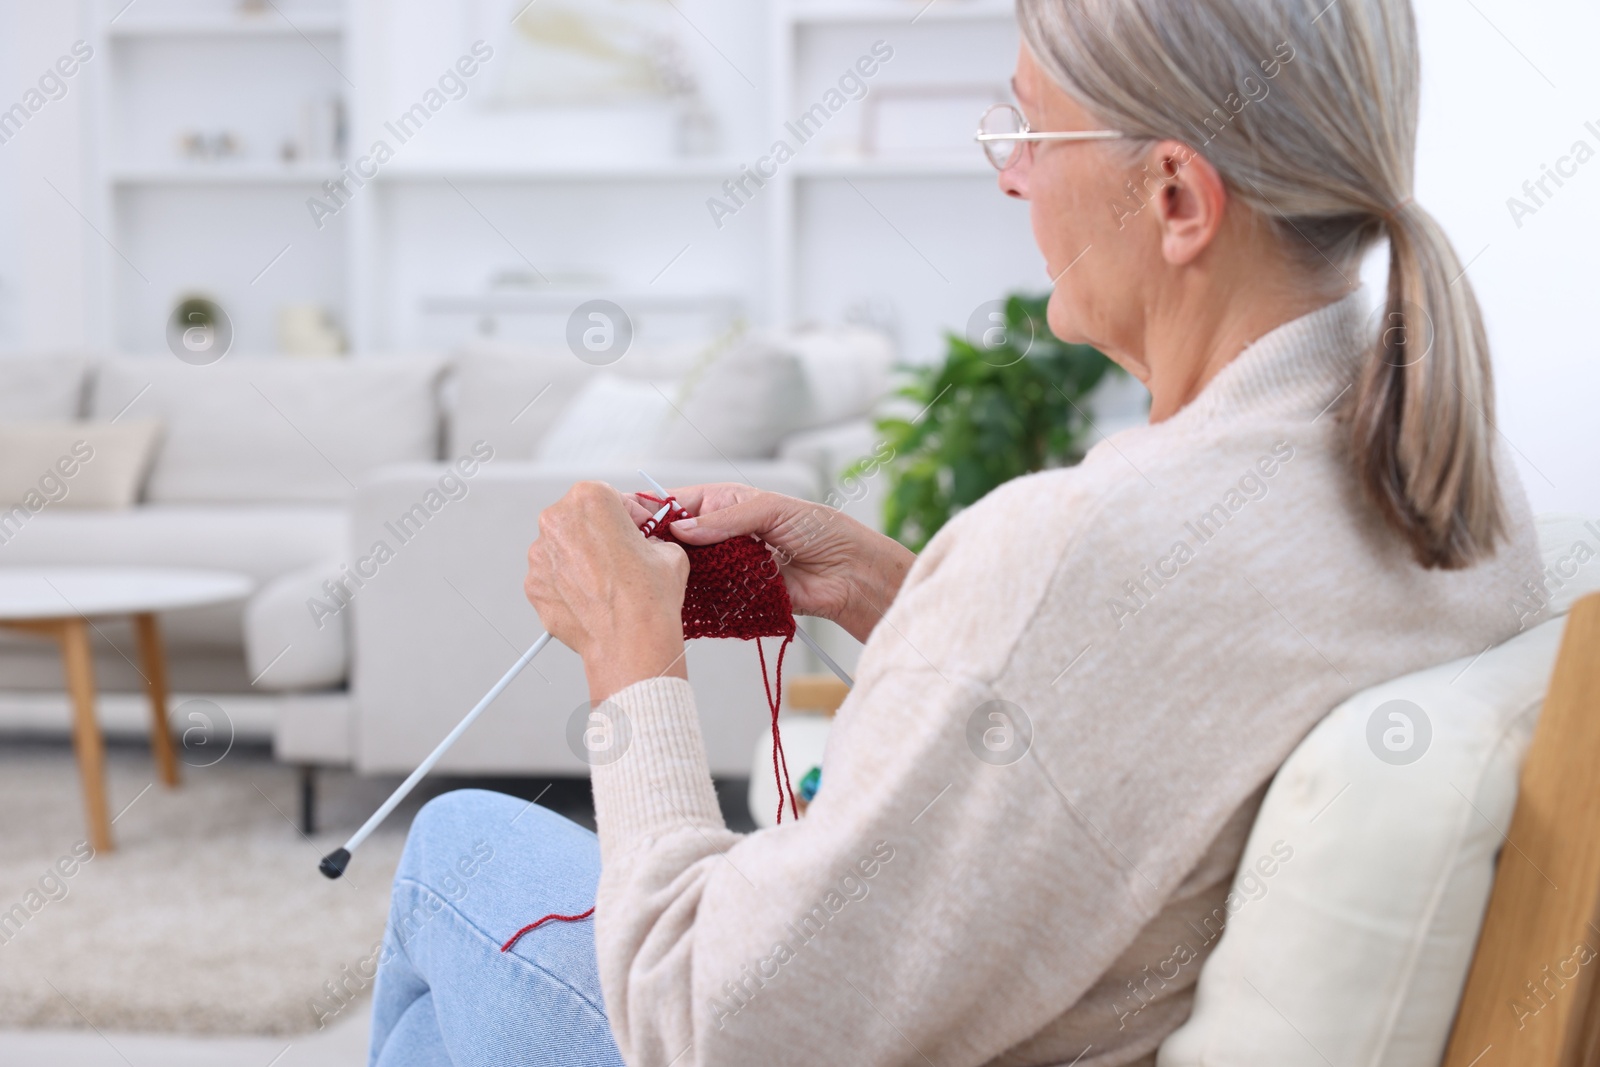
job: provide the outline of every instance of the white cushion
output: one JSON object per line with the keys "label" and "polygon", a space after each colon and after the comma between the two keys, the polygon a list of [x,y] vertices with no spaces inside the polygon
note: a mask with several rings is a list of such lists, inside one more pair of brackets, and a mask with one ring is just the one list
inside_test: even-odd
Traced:
{"label": "white cushion", "polygon": [[[1565,619],[1553,618],[1484,653],[1403,677],[1358,693],[1333,710],[1294,751],[1274,779],[1260,810],[1230,897],[1226,930],[1198,978],[1192,1017],[1160,1048],[1159,1067],[1291,1067],[1345,1063],[1381,1064],[1385,1067],[1436,1067],[1443,1053],[1491,889],[1495,860],[1516,801],[1519,774],[1560,641]],[[1600,525],[1553,517],[1539,522],[1546,565],[1581,554],[1586,562],[1570,566],[1552,609],[1564,612],[1579,595],[1599,589]]]}
{"label": "white cushion", "polygon": [[568,405],[543,440],[535,457],[540,461],[561,463],[644,462],[651,457],[666,418],[674,411],[668,397],[673,385],[626,379],[616,375],[603,374],[591,379]]}
{"label": "white cushion", "polygon": [[799,431],[868,414],[888,390],[894,351],[886,336],[853,326],[746,338],[728,347],[685,382],[684,396],[668,423],[657,451],[662,458],[694,460],[774,456],[782,439]]}
{"label": "white cushion", "polygon": [[805,379],[809,403],[806,425],[817,426],[867,416],[890,389],[895,352],[888,336],[873,330],[852,326],[827,329],[810,329],[787,335],[782,342],[798,359]]}
{"label": "white cushion", "polygon": [[482,340],[468,344],[452,355],[452,371],[447,388],[449,410],[448,455],[464,456],[476,440],[488,441],[502,458],[523,460],[535,458],[546,435],[586,384],[602,376],[649,381],[676,381],[689,375],[718,349],[698,344],[632,345],[617,362],[599,367],[580,360],[565,346],[514,345]]}
{"label": "white cushion", "polygon": [[719,354],[704,371],[688,379],[664,428],[656,452],[662,459],[687,460],[774,457],[779,443],[788,434],[809,425],[811,408],[808,386],[798,354],[792,347],[760,337],[749,337]]}
{"label": "white cushion", "polygon": [[888,391],[893,347],[883,334],[857,327],[806,330],[773,336],[726,336],[705,344],[634,345],[614,364],[591,367],[563,346],[514,346],[478,341],[455,353],[447,391],[449,411],[448,451],[460,455],[477,439],[491,442],[499,454],[512,459],[544,458],[543,443],[587,385],[602,377],[660,384],[676,406],[648,455],[659,460],[712,460],[772,457],[783,437],[797,430],[866,415]]}
{"label": "white cushion", "polygon": [[85,360],[77,354],[20,354],[0,355],[0,420],[64,420],[78,418],[84,381]]}
{"label": "white cushion", "polygon": [[83,508],[126,508],[136,502],[161,430],[159,421],[130,419],[115,423],[65,421],[0,423],[0,510],[18,502],[34,514],[46,507]]}
{"label": "white cushion", "polygon": [[274,691],[314,690],[336,686],[345,680],[348,667],[348,605],[328,593],[324,583],[343,579],[338,558],[283,574],[259,589],[248,601],[243,618],[247,671],[256,688]]}
{"label": "white cushion", "polygon": [[524,460],[533,458],[547,433],[596,369],[582,363],[565,350],[528,347],[516,349],[479,342],[456,353],[452,359],[452,370],[447,386],[448,419],[447,454],[452,457],[466,454],[475,441],[488,441],[502,458]]}
{"label": "white cushion", "polygon": [[169,358],[126,358],[110,359],[97,368],[90,409],[97,418],[158,417],[167,429],[150,478],[147,495],[152,502],[338,502],[372,469],[385,463],[434,460],[438,446],[437,383],[441,362],[421,357],[380,357],[328,360],[230,358],[214,365],[194,366]]}

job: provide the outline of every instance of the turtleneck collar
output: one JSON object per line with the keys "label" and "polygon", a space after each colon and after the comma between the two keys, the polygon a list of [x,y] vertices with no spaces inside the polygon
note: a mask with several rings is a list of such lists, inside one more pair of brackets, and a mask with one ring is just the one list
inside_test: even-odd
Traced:
{"label": "turtleneck collar", "polygon": [[1167,421],[1171,426],[1191,425],[1246,412],[1304,413],[1309,420],[1319,414],[1355,383],[1369,340],[1364,336],[1365,303],[1359,290],[1319,309],[1278,326],[1247,346],[1208,383],[1199,395]]}

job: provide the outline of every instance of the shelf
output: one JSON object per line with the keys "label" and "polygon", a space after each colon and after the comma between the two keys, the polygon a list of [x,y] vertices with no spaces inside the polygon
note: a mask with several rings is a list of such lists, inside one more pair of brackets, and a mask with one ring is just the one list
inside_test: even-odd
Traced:
{"label": "shelf", "polygon": [[[731,159],[710,161],[676,161],[578,166],[561,165],[463,168],[456,166],[394,166],[381,169],[377,180],[382,183],[459,181],[466,182],[680,181],[717,180],[736,177],[748,160]],[[800,178],[854,178],[993,177],[996,171],[983,160],[974,147],[974,158],[886,159],[869,158],[796,160],[786,168]]]}
{"label": "shelf", "polygon": [[116,185],[246,185],[317,184],[340,176],[339,168],[331,164],[321,165],[198,164],[148,167],[126,167],[112,169],[107,176]]}
{"label": "shelf", "polygon": [[645,290],[620,290],[609,287],[573,287],[553,285],[536,289],[424,295],[417,299],[418,310],[434,314],[508,314],[558,311],[565,314],[576,303],[598,298],[608,299],[632,311],[705,312],[718,313],[731,318],[742,313],[746,300],[739,293],[695,292],[660,292]]}
{"label": "shelf", "polygon": [[107,36],[114,38],[147,38],[216,36],[257,37],[317,35],[336,35],[343,32],[343,18],[336,13],[308,13],[283,16],[271,11],[257,16],[226,15],[150,16],[121,18],[106,25]]}
{"label": "shelf", "polygon": [[979,177],[993,179],[997,172],[981,156],[974,145],[974,158],[886,159],[863,158],[843,159],[797,160],[793,166],[798,177],[810,179],[881,178],[924,178]]}
{"label": "shelf", "polygon": [[657,162],[629,162],[574,165],[570,164],[479,166],[475,167],[418,165],[384,167],[376,179],[383,183],[460,181],[483,182],[655,181],[721,179],[737,176],[741,166],[740,160],[718,159],[714,160],[668,160]]}
{"label": "shelf", "polygon": [[796,25],[862,24],[885,24],[975,21],[1015,21],[1015,7],[1009,3],[997,3],[991,0],[873,0],[866,2],[844,0],[803,0],[786,8],[787,20]]}

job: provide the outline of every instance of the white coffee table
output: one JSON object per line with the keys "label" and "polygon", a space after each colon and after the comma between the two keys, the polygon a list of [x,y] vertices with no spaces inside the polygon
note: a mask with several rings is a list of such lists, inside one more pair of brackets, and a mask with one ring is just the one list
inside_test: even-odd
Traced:
{"label": "white coffee table", "polygon": [[104,778],[104,744],[95,709],[96,694],[88,631],[97,618],[131,616],[138,637],[141,666],[152,709],[151,745],[160,778],[169,788],[178,785],[178,767],[167,722],[167,686],[166,663],[155,613],[234,601],[247,596],[254,585],[248,576],[231,572],[168,568],[76,567],[0,567],[0,626],[55,638],[60,646],[67,688],[74,704],[73,740],[83,787],[90,842],[97,851],[113,849]]}

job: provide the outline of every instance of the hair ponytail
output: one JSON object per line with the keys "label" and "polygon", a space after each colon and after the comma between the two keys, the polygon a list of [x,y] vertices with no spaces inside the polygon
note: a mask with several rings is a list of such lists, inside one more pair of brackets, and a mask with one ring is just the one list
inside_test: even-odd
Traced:
{"label": "hair ponytail", "polygon": [[1416,27],[1409,0],[1183,0],[1018,0],[1021,29],[1031,54],[1059,85],[1109,127],[1144,138],[1181,140],[1202,154],[1223,177],[1232,196],[1267,220],[1312,270],[1356,274],[1362,254],[1387,231],[1390,242],[1390,278],[1382,326],[1343,410],[1355,472],[1371,505],[1425,568],[1463,568],[1491,554],[1508,528],[1493,462],[1493,397],[1488,346],[1477,304],[1461,264],[1437,223],[1402,194],[1411,187],[1419,92]]}
{"label": "hair ponytail", "polygon": [[1389,284],[1382,321],[1346,411],[1353,459],[1365,495],[1390,527],[1405,538],[1419,563],[1430,568],[1461,569],[1491,554],[1507,528],[1493,461],[1493,388],[1488,346],[1477,302],[1450,242],[1436,222],[1408,199],[1384,215],[1390,242]]}

